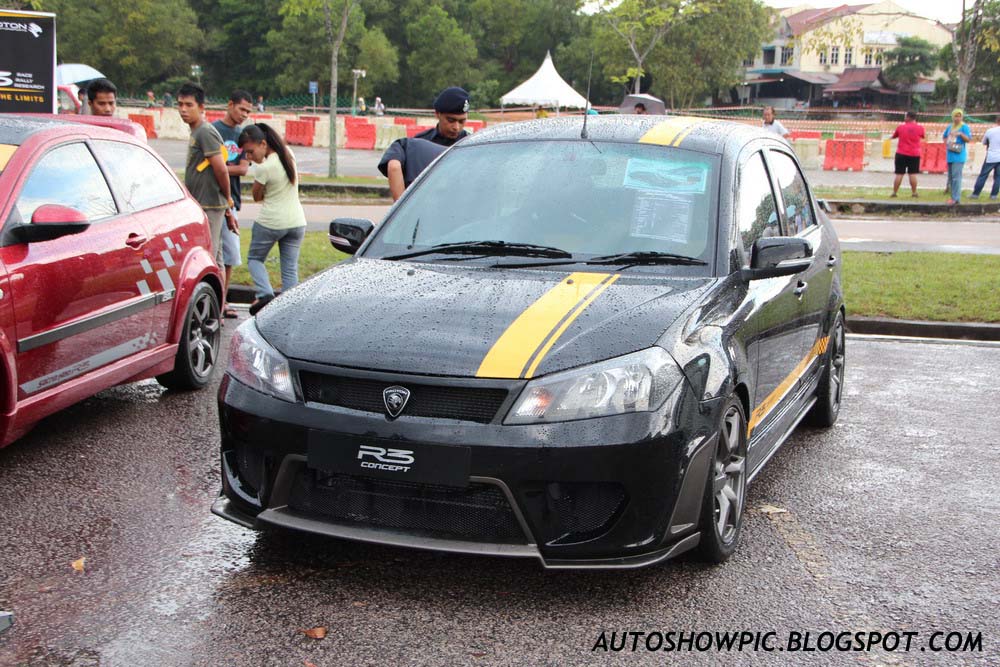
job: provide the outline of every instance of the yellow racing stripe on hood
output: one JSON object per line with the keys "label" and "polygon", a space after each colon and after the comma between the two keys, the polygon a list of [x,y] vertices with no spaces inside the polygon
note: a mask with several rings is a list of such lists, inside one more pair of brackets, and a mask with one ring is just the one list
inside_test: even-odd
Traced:
{"label": "yellow racing stripe on hood", "polygon": [[530,377],[544,356],[562,333],[604,289],[618,278],[618,274],[577,272],[569,275],[524,310],[508,327],[489,350],[476,373],[476,377],[511,378]]}
{"label": "yellow racing stripe on hood", "polygon": [[0,144],[0,171],[2,171],[18,148],[16,145]]}
{"label": "yellow racing stripe on hood", "polygon": [[639,143],[653,144],[667,146],[678,146],[683,138],[698,124],[704,121],[704,119],[693,117],[671,117],[651,128],[639,139]]}

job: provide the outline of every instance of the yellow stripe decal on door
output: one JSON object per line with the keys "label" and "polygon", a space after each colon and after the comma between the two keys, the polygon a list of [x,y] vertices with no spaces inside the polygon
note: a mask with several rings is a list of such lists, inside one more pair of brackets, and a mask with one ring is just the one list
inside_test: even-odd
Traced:
{"label": "yellow stripe decal on door", "polygon": [[[530,363],[532,372],[557,337],[554,333],[557,328],[560,334],[566,329],[562,325],[573,320],[596,296],[595,289],[617,274],[577,272],[569,275],[524,310],[508,327],[489,350],[476,373],[476,377],[507,378],[521,378]],[[539,349],[546,344],[544,351]]]}
{"label": "yellow stripe decal on door", "polygon": [[753,430],[771,411],[801,377],[808,368],[813,359],[824,354],[827,349],[829,341],[829,335],[817,340],[806,356],[795,368],[752,412],[747,431],[749,437]]}

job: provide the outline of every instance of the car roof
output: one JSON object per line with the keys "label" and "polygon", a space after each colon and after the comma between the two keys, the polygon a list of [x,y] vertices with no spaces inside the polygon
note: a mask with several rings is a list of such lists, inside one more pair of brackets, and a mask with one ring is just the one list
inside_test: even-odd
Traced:
{"label": "car roof", "polygon": [[[642,143],[676,147],[710,153],[737,151],[752,140],[762,138],[776,139],[775,135],[759,127],[739,122],[683,116],[629,115],[587,116],[587,140],[595,142]],[[495,125],[465,139],[455,146],[464,146],[515,141],[571,140],[583,141],[580,136],[585,116],[576,115],[562,118],[551,118]]]}
{"label": "car roof", "polygon": [[132,126],[140,127],[126,119],[92,116],[75,116],[71,118],[47,114],[0,114],[0,144],[20,146],[31,136],[44,131],[63,128],[80,130],[90,135],[90,130],[85,130],[80,126],[87,126],[93,128],[110,128],[118,130],[136,139],[145,140],[145,132],[139,135]]}

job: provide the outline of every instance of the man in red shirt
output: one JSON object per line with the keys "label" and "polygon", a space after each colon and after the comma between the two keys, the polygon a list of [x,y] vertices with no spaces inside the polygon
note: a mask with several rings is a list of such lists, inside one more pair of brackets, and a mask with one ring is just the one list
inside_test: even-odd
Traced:
{"label": "man in red shirt", "polygon": [[897,127],[891,138],[898,138],[898,145],[895,157],[895,177],[892,197],[896,197],[905,173],[909,173],[909,181],[912,192],[912,197],[917,198],[917,177],[920,167],[921,141],[925,136],[925,128],[916,122],[916,112],[908,111],[905,118],[905,122]]}

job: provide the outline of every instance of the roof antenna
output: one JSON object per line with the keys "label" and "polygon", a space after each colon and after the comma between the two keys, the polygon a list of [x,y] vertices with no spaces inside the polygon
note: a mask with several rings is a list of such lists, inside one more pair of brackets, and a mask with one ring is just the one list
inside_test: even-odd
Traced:
{"label": "roof antenna", "polygon": [[584,113],[584,120],[581,132],[581,139],[588,139],[587,126],[587,119],[590,114],[588,113],[591,107],[589,99],[591,88],[592,71],[594,55],[594,52],[592,51],[588,73],[588,81],[586,99],[586,105]]}

